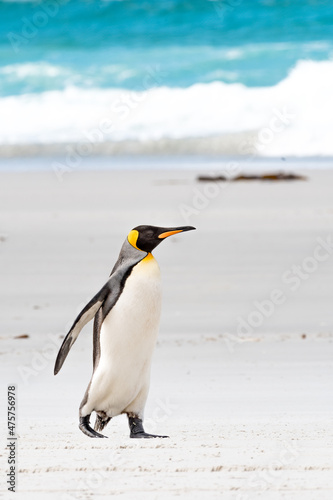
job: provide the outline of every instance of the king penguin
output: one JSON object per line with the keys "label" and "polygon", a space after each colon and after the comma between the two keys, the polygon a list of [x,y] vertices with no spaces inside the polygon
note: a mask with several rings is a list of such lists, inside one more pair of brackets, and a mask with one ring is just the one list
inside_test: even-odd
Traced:
{"label": "king penguin", "polygon": [[[147,438],[166,437],[146,433],[143,427],[143,413],[149,390],[151,361],[159,326],[161,306],[161,292],[159,267],[151,252],[160,243],[169,236],[186,231],[195,230],[192,226],[175,227],[171,228],[141,225],[129,232],[107,282],[78,315],[63,342],[58,353],[54,370],[55,375],[59,372],[71,348],[83,327],[94,317],[93,336],[93,373],[79,409],[79,429],[89,437],[102,438],[107,437],[100,433],[113,417],[122,414],[127,414],[131,438]],[[94,429],[90,426],[90,417],[94,410],[96,414]]]}

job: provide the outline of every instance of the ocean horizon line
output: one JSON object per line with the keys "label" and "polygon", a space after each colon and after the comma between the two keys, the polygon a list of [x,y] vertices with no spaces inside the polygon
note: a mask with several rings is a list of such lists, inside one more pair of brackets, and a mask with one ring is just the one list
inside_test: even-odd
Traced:
{"label": "ocean horizon line", "polygon": [[325,171],[333,169],[333,157],[254,157],[218,155],[214,156],[196,155],[118,155],[92,155],[84,158],[78,162],[69,162],[64,155],[50,155],[40,156],[19,156],[7,158],[0,156],[0,173],[31,172],[52,173],[61,181],[71,174],[81,172],[130,171],[152,171],[156,173],[171,172],[181,174],[182,171],[191,171],[203,174],[216,175],[224,175],[228,179],[240,174],[261,173],[289,173],[305,171]]}

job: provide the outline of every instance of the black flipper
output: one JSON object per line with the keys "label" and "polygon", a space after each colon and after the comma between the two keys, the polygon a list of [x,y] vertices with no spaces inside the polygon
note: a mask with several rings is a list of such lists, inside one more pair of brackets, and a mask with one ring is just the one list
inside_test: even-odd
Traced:
{"label": "black flipper", "polygon": [[58,353],[55,365],[54,372],[55,376],[59,372],[67,356],[69,351],[76,340],[79,334],[82,329],[96,314],[103,304],[104,301],[110,292],[110,287],[108,282],[91,300],[84,308],[77,317],[72,326],[70,330],[66,336],[62,344]]}
{"label": "black flipper", "polygon": [[94,438],[107,438],[107,436],[105,436],[97,432],[90,427],[90,415],[86,415],[85,417],[80,417],[79,422],[79,427],[82,432],[89,437]]}

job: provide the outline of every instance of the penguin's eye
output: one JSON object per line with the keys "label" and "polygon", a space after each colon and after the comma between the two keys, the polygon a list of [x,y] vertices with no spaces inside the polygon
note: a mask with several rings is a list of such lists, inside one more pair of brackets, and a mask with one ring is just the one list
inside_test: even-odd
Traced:
{"label": "penguin's eye", "polygon": [[145,236],[147,239],[151,239],[153,237],[154,233],[152,230],[147,230],[145,234]]}

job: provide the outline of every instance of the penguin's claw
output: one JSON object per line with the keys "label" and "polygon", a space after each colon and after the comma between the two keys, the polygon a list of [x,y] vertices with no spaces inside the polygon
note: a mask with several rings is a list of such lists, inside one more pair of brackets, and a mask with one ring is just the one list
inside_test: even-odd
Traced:
{"label": "penguin's claw", "polygon": [[97,432],[93,429],[90,427],[89,423],[90,419],[90,415],[88,415],[84,417],[80,417],[79,426],[80,430],[86,435],[89,437],[94,438],[107,438],[107,436],[105,436]]}
{"label": "penguin's claw", "polygon": [[130,438],[169,438],[169,436],[155,435],[144,432],[140,432],[142,433],[132,433],[130,434]]}
{"label": "penguin's claw", "polygon": [[95,432],[96,431],[102,431],[107,424],[108,424],[111,419],[111,417],[107,417],[106,414],[102,415],[100,414],[96,414],[96,419],[94,427]]}

